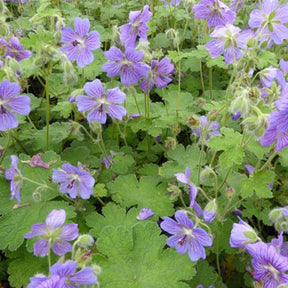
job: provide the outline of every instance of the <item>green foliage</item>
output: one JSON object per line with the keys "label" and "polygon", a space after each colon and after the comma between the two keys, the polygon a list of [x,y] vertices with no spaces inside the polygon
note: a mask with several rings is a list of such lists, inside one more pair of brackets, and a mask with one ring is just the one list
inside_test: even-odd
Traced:
{"label": "green foliage", "polygon": [[0,234],[1,241],[0,245],[0,249],[8,249],[14,251],[21,246],[24,241],[24,235],[30,231],[33,224],[40,222],[44,222],[49,213],[54,209],[65,209],[67,217],[66,221],[74,217],[74,210],[67,202],[59,201],[51,201],[49,202],[31,203],[27,203],[28,205],[24,207],[16,208],[12,209],[6,214],[1,217],[0,222],[1,229]]}
{"label": "green foliage", "polygon": [[[186,148],[182,145],[181,144],[176,146],[177,147],[173,150],[171,149],[166,152],[168,160],[168,161],[164,163],[160,169],[160,175],[166,178],[173,178],[175,173],[184,173],[185,170],[187,166],[192,170],[196,167],[197,167],[199,163],[200,151],[198,147],[196,146],[187,146]],[[196,176],[192,172],[191,179],[196,182]],[[205,164],[203,160],[202,165]]]}
{"label": "green foliage", "polygon": [[269,184],[274,182],[275,173],[272,171],[256,171],[248,178],[247,178],[242,181],[242,185],[240,193],[243,198],[247,198],[253,196],[255,191],[255,193],[259,198],[269,198],[273,197],[273,193],[268,185]]}
{"label": "green foliage", "polygon": [[218,136],[217,135],[213,137],[208,141],[207,145],[215,151],[223,151],[220,156],[219,158],[219,162],[222,168],[227,168],[231,167],[236,164],[241,164],[243,160],[244,154],[243,148],[241,147],[242,135],[239,133],[230,128],[223,128],[225,127],[221,128],[221,132],[224,135]]}
{"label": "green foliage", "polygon": [[36,257],[31,253],[26,251],[26,250],[23,246],[19,251],[12,253],[8,253],[9,261],[9,267],[8,269],[10,285],[17,288],[26,287],[29,282],[29,278],[34,275],[38,273],[42,274],[47,275],[48,267],[48,262],[46,257]]}
{"label": "green foliage", "polygon": [[123,207],[127,207],[128,208],[132,206],[137,205],[139,210],[145,207],[150,207],[154,211],[156,215],[163,216],[172,215],[174,212],[173,206],[169,199],[167,195],[167,183],[160,183],[161,179],[159,177],[145,176],[141,177],[139,182],[134,174],[130,174],[128,175],[122,175],[118,176],[114,182],[110,184],[108,184],[108,188],[112,196],[112,199]]}
{"label": "green foliage", "polygon": [[91,235],[97,238],[97,237],[101,236],[101,232],[105,227],[110,226],[116,227],[121,225],[126,227],[128,229],[137,223],[138,221],[136,218],[139,212],[139,209],[133,208],[129,209],[128,212],[123,208],[113,203],[109,203],[102,208],[102,214],[96,213],[96,212],[89,214],[86,218],[87,225],[92,228],[90,231]]}
{"label": "green foliage", "polygon": [[104,228],[96,243],[100,253],[107,257],[95,257],[95,260],[102,266],[102,272],[99,276],[99,280],[102,288],[123,288],[127,287],[136,288],[142,287],[153,288],[164,287],[179,288],[190,287],[182,281],[191,279],[195,273],[194,264],[189,260],[188,256],[179,254],[173,249],[169,249],[163,250],[167,238],[163,235],[159,235],[161,231],[155,223],[147,222],[149,223],[140,223],[129,229],[124,226],[113,227],[109,226]]}

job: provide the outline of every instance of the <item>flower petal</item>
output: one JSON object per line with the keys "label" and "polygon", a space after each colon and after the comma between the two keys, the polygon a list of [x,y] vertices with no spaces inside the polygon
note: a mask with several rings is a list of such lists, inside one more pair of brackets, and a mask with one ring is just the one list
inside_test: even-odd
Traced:
{"label": "flower petal", "polygon": [[74,20],[74,24],[75,32],[82,38],[84,38],[88,32],[90,28],[90,23],[88,19],[82,19],[78,17],[77,16]]}
{"label": "flower petal", "polygon": [[53,209],[52,212],[50,212],[46,219],[46,224],[49,228],[51,231],[55,230],[60,227],[64,224],[66,218],[66,214],[65,210],[61,209],[59,210]]}

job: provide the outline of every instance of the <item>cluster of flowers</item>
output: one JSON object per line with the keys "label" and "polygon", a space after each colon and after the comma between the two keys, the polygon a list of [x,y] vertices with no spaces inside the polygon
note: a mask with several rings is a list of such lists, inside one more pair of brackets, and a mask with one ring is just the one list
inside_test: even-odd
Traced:
{"label": "cluster of flowers", "polygon": [[[245,248],[252,257],[251,263],[254,269],[252,275],[261,287],[268,288],[276,288],[283,284],[288,283],[288,242],[283,242],[283,231],[281,231],[277,239],[272,239],[271,243],[264,243],[257,235],[253,228],[239,217],[239,224],[235,223],[233,225],[230,238],[230,246],[233,248]],[[285,218],[288,214],[287,211],[287,207],[283,208],[277,209],[278,218],[273,220],[271,214],[275,214],[273,210],[270,212],[270,220],[274,222],[283,217],[283,213]],[[286,221],[285,226],[287,226],[287,218],[284,220]]]}
{"label": "cluster of flowers", "polygon": [[205,222],[210,223],[214,220],[217,214],[217,205],[215,200],[209,201],[204,210],[204,212],[200,206],[196,201],[197,192],[197,187],[189,180],[191,173],[189,167],[186,167],[185,173],[179,173],[175,174],[177,180],[188,187],[190,202],[189,207],[193,208],[195,212],[195,223],[190,219],[185,211],[180,210],[175,213],[175,217],[176,221],[168,217],[163,217],[164,221],[160,225],[163,230],[174,235],[167,239],[167,245],[176,248],[178,253],[185,254],[188,249],[188,254],[191,261],[196,261],[201,258],[205,259],[206,255],[204,247],[208,247],[212,246],[212,237],[203,229],[198,227],[201,221],[198,217],[203,216]]}
{"label": "cluster of flowers", "polygon": [[[31,231],[23,236],[27,239],[38,237],[38,239],[34,244],[34,255],[38,255],[42,257],[49,255],[51,249],[57,256],[62,256],[69,252],[72,252],[72,245],[67,241],[72,241],[78,238],[74,245],[78,243],[83,247],[90,247],[94,242],[93,238],[89,235],[84,235],[78,237],[78,225],[73,223],[63,225],[66,219],[66,213],[64,209],[58,210],[54,209],[47,217],[45,223],[38,223],[33,225]],[[87,267],[78,271],[77,270],[78,265],[76,261],[69,260],[64,263],[59,262],[50,267],[50,276],[48,277],[39,273],[30,279],[30,283],[27,287],[29,288],[44,287],[50,288],[55,287],[69,287],[73,285],[73,287],[80,287],[77,285],[91,285],[97,283],[97,278],[92,267]]]}
{"label": "cluster of flowers", "polygon": [[138,38],[140,42],[147,42],[147,32],[149,29],[146,23],[150,21],[152,14],[149,10],[149,6],[145,5],[142,11],[134,11],[130,12],[129,17],[130,22],[121,26],[120,29],[120,39],[126,48],[124,52],[119,48],[113,45],[108,51],[104,52],[104,56],[110,61],[104,64],[102,68],[107,74],[108,77],[113,78],[120,75],[120,80],[123,85],[132,85],[137,84],[141,79],[140,88],[144,92],[150,91],[155,85],[159,90],[165,87],[173,80],[168,76],[173,72],[174,67],[169,58],[165,57],[160,61],[153,59],[150,66],[143,62],[144,54],[140,51],[136,51],[136,42]]}

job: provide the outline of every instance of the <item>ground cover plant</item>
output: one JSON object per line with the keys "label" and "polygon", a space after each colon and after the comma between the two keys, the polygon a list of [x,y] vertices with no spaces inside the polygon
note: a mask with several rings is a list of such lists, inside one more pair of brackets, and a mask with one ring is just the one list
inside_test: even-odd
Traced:
{"label": "ground cover plant", "polygon": [[161,287],[233,288],[248,287],[280,288],[288,286],[288,203],[287,199],[288,135],[288,2],[275,0],[247,1],[194,0],[108,1],[86,0],[0,0],[0,247],[1,251],[0,278],[3,287],[55,288],[62,287],[142,288]]}

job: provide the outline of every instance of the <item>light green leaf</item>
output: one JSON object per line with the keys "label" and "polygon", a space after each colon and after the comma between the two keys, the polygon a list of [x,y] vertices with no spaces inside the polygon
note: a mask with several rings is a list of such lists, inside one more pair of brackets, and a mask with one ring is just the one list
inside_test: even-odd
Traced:
{"label": "light green leaf", "polygon": [[118,176],[114,182],[108,185],[108,189],[112,195],[112,199],[123,207],[130,207],[136,205],[141,209],[145,207],[149,207],[159,216],[172,215],[174,211],[172,203],[171,203],[167,194],[167,185],[164,183],[160,183],[159,177],[145,176],[141,177],[139,182],[134,174],[127,175],[122,175]]}
{"label": "light green leaf", "polygon": [[20,247],[24,240],[24,235],[30,231],[33,224],[37,223],[42,222],[44,223],[46,218],[50,212],[54,209],[65,209],[67,216],[66,220],[74,217],[75,215],[73,207],[68,205],[68,203],[61,201],[52,201],[50,202],[34,203],[28,206],[23,207],[15,209],[11,209],[7,214],[3,215],[0,219],[0,240],[0,249],[8,249],[11,251],[13,251]]}
{"label": "light green leaf", "polygon": [[240,192],[242,197],[245,198],[253,196],[255,192],[258,197],[263,198],[272,198],[273,194],[268,184],[273,183],[275,174],[273,171],[256,171],[247,178],[242,181],[242,187]]}
{"label": "light green leaf", "polygon": [[157,288],[161,287],[178,288],[190,287],[180,280],[190,280],[195,273],[194,264],[189,259],[188,255],[183,255],[179,254],[173,249],[169,249],[163,250],[166,243],[166,236],[160,235],[161,231],[156,224],[149,222],[136,224],[132,229],[128,229],[123,226],[113,227],[107,227],[102,230],[101,235],[98,239],[96,244],[100,252],[108,257],[96,259],[96,260],[102,268],[102,272],[99,276],[99,280],[102,288]]}
{"label": "light green leaf", "polygon": [[102,215],[95,212],[87,216],[86,221],[88,226],[92,228],[90,231],[91,235],[97,238],[101,235],[100,233],[103,228],[110,226],[116,227],[122,225],[128,228],[136,224],[138,221],[136,218],[139,212],[136,208],[132,208],[126,213],[126,209],[119,206],[111,202],[102,208]]}
{"label": "light green leaf", "polygon": [[236,164],[241,164],[244,156],[244,152],[242,147],[240,146],[242,137],[243,136],[239,133],[234,131],[233,129],[224,127],[220,131],[224,134],[220,136],[218,136],[218,135],[211,138],[207,143],[208,147],[212,148],[215,151],[223,151],[219,158],[220,165],[224,168],[228,168]]}

